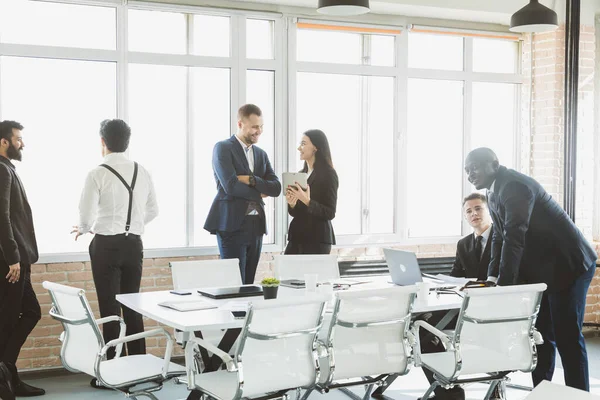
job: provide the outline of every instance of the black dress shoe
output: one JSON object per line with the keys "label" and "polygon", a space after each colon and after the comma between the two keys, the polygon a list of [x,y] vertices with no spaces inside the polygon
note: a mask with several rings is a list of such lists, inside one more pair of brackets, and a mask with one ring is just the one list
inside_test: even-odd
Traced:
{"label": "black dress shoe", "polygon": [[45,394],[45,390],[41,388],[34,387],[20,380],[16,386],[15,385],[14,392],[15,396],[20,397],[29,397],[40,396]]}
{"label": "black dress shoe", "polygon": [[103,389],[110,390],[112,389],[102,385],[101,385],[97,379],[98,378],[93,378],[90,382],[90,386],[96,389]]}
{"label": "black dress shoe", "polygon": [[6,365],[2,362],[0,362],[0,400],[15,400],[15,396],[13,391],[12,382],[12,375]]}
{"label": "black dress shoe", "polygon": [[[429,396],[428,400],[465,400],[465,395],[464,390],[461,386],[456,386],[452,388],[447,390],[438,388],[436,393]],[[418,400],[422,400],[422,398],[418,398]]]}

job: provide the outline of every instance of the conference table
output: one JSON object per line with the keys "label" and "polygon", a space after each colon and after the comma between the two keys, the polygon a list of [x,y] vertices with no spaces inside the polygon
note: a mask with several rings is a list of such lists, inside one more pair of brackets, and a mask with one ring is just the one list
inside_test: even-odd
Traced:
{"label": "conference table", "polygon": [[[116,299],[123,305],[137,312],[146,317],[173,328],[182,331],[184,344],[194,332],[225,331],[223,338],[218,346],[221,350],[229,352],[235,341],[245,321],[244,318],[235,318],[231,311],[245,310],[249,302],[254,303],[268,301],[259,296],[245,297],[230,299],[213,299],[199,295],[196,290],[191,290],[193,294],[184,296],[172,294],[169,290],[116,295]],[[417,298],[413,306],[413,315],[437,311],[446,311],[445,315],[435,327],[442,330],[457,315],[462,304],[462,296],[456,292],[431,290],[426,301]],[[393,286],[389,276],[371,276],[363,278],[364,283],[344,285],[345,290],[356,290],[388,287]],[[200,300],[210,304],[216,308],[182,312],[159,305],[159,303],[178,301],[191,301]],[[292,288],[279,286],[278,298],[287,298],[310,296],[305,289]],[[219,359],[214,355],[210,363],[205,358],[205,370],[211,371],[219,368]],[[374,397],[380,396],[396,377],[391,375],[386,382],[373,393]],[[199,391],[192,390],[187,400],[200,399]],[[328,302],[330,307],[333,302]]]}

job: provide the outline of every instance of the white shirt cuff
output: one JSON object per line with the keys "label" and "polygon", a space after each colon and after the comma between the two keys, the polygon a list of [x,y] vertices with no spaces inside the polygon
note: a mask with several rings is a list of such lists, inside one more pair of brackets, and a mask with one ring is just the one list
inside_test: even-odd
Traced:
{"label": "white shirt cuff", "polygon": [[494,282],[492,283],[497,283],[498,278],[493,276],[488,276],[487,279],[487,281]]}

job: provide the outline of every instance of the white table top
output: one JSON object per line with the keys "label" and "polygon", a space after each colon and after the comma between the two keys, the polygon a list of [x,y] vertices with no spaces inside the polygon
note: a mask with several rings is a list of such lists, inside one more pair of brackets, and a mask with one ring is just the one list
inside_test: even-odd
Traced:
{"label": "white table top", "polygon": [[[218,308],[203,310],[181,312],[158,305],[158,303],[169,301],[191,301],[197,299],[201,299],[218,307],[227,307],[227,303],[256,302],[266,301],[261,297],[257,296],[231,299],[214,300],[200,295],[195,290],[191,290],[194,294],[185,296],[172,294],[167,291],[160,291],[117,295],[116,299],[125,306],[145,316],[168,326],[187,332],[191,332],[199,330],[216,330],[243,327],[244,319],[234,319],[230,308]],[[455,294],[440,294],[439,296],[434,293],[430,292],[427,304],[417,299],[412,310],[419,313],[461,308],[462,298]],[[353,286],[350,290],[356,290],[380,287],[389,287],[389,276],[381,277],[368,277],[372,282]],[[307,295],[304,289],[297,289],[285,287],[279,287],[278,298]]]}

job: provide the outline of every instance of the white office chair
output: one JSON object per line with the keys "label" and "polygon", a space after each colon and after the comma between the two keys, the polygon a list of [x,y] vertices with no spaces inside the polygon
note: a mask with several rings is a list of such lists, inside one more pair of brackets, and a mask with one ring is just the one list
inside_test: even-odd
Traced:
{"label": "white office chair", "polygon": [[[238,286],[242,285],[242,281],[239,266],[239,259],[197,260],[170,262],[173,285],[175,290],[197,289],[211,287],[219,287]],[[206,330],[202,332],[203,338],[216,346],[223,337],[223,330]],[[175,330],[174,335],[177,343],[184,346],[187,345],[182,331]],[[236,343],[234,343],[231,349],[235,349]],[[200,362],[200,358],[196,357],[197,362]],[[184,380],[178,379],[177,382]]]}
{"label": "white office chair", "polygon": [[[324,330],[327,335],[320,335],[320,341],[325,351],[321,353],[320,363],[322,372],[316,388],[320,393],[326,393],[330,390],[339,388],[352,397],[357,397],[345,388],[350,386],[365,385],[366,389],[363,399],[368,400],[375,385],[381,385],[388,376],[394,374],[403,375],[409,372],[412,361],[412,350],[408,337],[412,308],[417,290],[415,286],[406,286],[342,292],[337,292],[330,326]],[[311,389],[304,394],[303,399],[308,399]]]}
{"label": "white office chair", "polygon": [[[449,335],[440,331],[423,320],[414,322],[415,352],[416,364],[424,366],[433,372],[436,380],[422,398],[427,400],[437,386],[451,387],[465,383],[491,381],[485,400],[489,399],[494,389],[510,372],[517,371],[530,372],[535,368],[537,361],[537,346],[539,334],[534,328],[542,295],[546,288],[545,284],[470,289],[465,290],[465,296],[455,331]],[[445,352],[420,354],[419,328],[425,329],[439,338],[446,348]]]}
{"label": "white office chair", "polygon": [[275,276],[280,280],[295,279],[304,279],[304,274],[318,274],[318,281],[323,281],[340,278],[339,267],[337,260],[337,255],[333,254],[327,255],[274,255]]}
{"label": "white office chair", "polygon": [[239,267],[239,259],[234,259],[200,260],[171,262],[170,264],[174,289],[180,290],[213,287],[240,286],[242,283]]}
{"label": "white office chair", "polygon": [[[237,400],[241,398],[250,399],[258,397],[265,399],[280,397],[290,390],[313,387],[319,378],[319,371],[317,355],[317,335],[322,323],[325,303],[329,297],[316,295],[292,300],[275,299],[270,301],[258,300],[249,306],[239,345],[233,357],[215,347],[211,344],[199,338],[191,338],[193,342],[208,349],[219,356],[228,369],[200,374],[193,369],[193,363],[188,363],[188,378],[190,389],[195,389],[212,398],[219,400]],[[186,348],[186,361],[193,357],[193,352]]]}
{"label": "white office chair", "polygon": [[[144,396],[154,400],[158,400],[151,392],[160,390],[164,381],[176,376],[185,375],[185,368],[170,362],[173,343],[169,334],[162,328],[155,329],[125,337],[125,322],[118,316],[111,316],[95,320],[85,294],[84,290],[45,281],[42,286],[49,291],[53,305],[49,313],[55,319],[62,323],[64,330],[60,337],[62,344],[60,357],[64,367],[71,372],[83,372],[96,378],[103,386],[124,392],[127,397]],[[164,359],[148,354],[140,355],[120,356],[123,344],[135,340],[158,335],[166,337],[167,345]],[[99,325],[110,321],[118,321],[121,325],[120,337],[105,344]],[[106,361],[106,352],[111,347],[116,347],[116,358]],[[136,391],[135,385],[146,384]]]}

